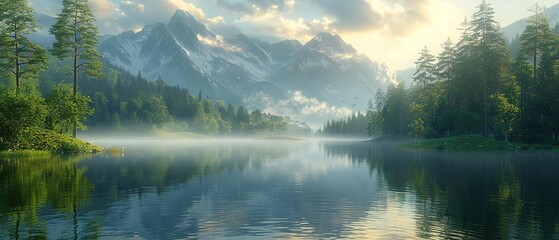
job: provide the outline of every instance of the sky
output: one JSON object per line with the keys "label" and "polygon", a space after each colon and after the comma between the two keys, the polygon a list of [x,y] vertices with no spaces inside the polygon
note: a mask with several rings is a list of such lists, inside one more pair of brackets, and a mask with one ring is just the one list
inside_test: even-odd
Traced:
{"label": "sky", "polygon": [[[338,34],[347,42],[353,45],[358,51],[367,55],[373,60],[385,63],[393,70],[402,70],[413,66],[420,50],[426,45],[434,53],[440,52],[440,45],[449,38],[455,43],[459,35],[458,27],[465,17],[471,17],[482,0],[458,0],[88,0],[97,18],[97,26],[102,34],[117,34],[128,30],[139,31],[145,25],[158,22],[168,22],[175,11],[181,9],[188,11],[214,32],[225,37],[241,33],[273,43],[285,39],[296,39],[304,44],[319,32],[328,32]],[[495,10],[495,18],[503,27],[529,15],[528,10],[537,1],[523,0],[487,0]],[[62,0],[29,0],[30,4],[38,12],[54,16],[60,11]],[[550,7],[558,3],[557,0],[539,0],[538,4]]]}

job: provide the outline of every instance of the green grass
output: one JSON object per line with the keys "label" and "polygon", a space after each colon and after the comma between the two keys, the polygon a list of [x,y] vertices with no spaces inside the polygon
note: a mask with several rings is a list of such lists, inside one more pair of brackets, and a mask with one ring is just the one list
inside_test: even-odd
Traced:
{"label": "green grass", "polygon": [[103,149],[87,142],[40,128],[31,128],[23,131],[19,140],[19,143],[15,149],[11,149],[12,151],[5,152],[2,154],[9,154],[30,155],[43,154],[47,152],[59,154],[62,153],[66,154],[89,153],[99,152]]}
{"label": "green grass", "polygon": [[530,145],[514,143],[508,143],[496,140],[495,139],[481,136],[469,135],[459,136],[446,138],[423,140],[411,144],[403,145],[407,148],[432,150],[447,151],[512,151],[535,150],[551,150],[554,148],[550,145]]}
{"label": "green grass", "polygon": [[13,151],[0,151],[0,157],[47,157],[51,155],[52,154],[50,151],[30,150],[17,150]]}

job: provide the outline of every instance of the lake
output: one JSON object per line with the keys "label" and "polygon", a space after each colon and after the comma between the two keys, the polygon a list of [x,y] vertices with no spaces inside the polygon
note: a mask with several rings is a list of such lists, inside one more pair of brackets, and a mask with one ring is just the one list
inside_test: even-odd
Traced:
{"label": "lake", "polygon": [[203,140],[188,141],[140,140],[132,141],[111,141],[93,140],[97,144],[125,149],[91,156],[35,157],[26,159],[0,158],[0,239],[57,238],[70,239],[193,239],[268,239],[272,238],[323,239],[351,238],[356,239],[559,239],[559,154],[550,152],[507,153],[458,153],[411,150],[400,150],[392,144],[351,141],[304,140],[300,141]]}

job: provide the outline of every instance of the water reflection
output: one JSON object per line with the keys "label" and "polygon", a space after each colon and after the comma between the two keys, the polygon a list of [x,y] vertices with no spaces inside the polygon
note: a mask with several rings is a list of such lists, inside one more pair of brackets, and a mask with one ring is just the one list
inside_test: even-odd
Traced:
{"label": "water reflection", "polygon": [[109,154],[78,158],[22,159],[0,159],[0,238],[128,238],[139,239],[216,238],[379,238],[478,238],[559,239],[559,189],[556,175],[559,165],[553,153],[507,154],[480,154],[401,151],[387,144],[300,141],[288,142],[221,142],[199,141],[158,144],[143,143],[125,146],[125,154]]}
{"label": "water reflection", "polygon": [[26,159],[16,158],[0,159],[0,219],[2,223],[0,228],[7,236],[0,236],[18,239],[39,238],[47,238],[47,220],[40,217],[40,211],[46,207],[59,213],[71,220],[72,225],[68,230],[74,238],[78,237],[79,226],[77,220],[78,208],[87,204],[94,186],[84,177],[85,169],[77,167],[78,157],[31,157]]}
{"label": "water reflection", "polygon": [[412,196],[401,200],[414,205],[415,215],[416,237],[423,238],[442,238],[537,239],[559,239],[559,193],[558,178],[559,164],[556,153],[451,153],[408,151],[397,151],[391,145],[366,146],[355,144],[325,144],[326,153],[347,157],[353,161],[366,162],[369,166],[371,172],[380,172],[390,192],[408,194]]}
{"label": "water reflection", "polygon": [[117,161],[109,157],[102,157],[82,163],[88,170],[87,177],[96,183],[96,196],[103,199],[106,206],[97,206],[94,210],[110,209],[101,214],[115,227],[107,230],[118,235],[140,236],[144,238],[174,238],[189,237],[202,238],[225,237],[267,237],[305,236],[338,237],[345,230],[347,223],[366,216],[366,211],[376,200],[377,185],[371,183],[368,171],[353,167],[353,164],[341,158],[325,158],[318,148],[318,144],[309,142],[272,142],[260,143],[252,142],[235,144],[209,144],[202,146],[172,146],[160,147],[150,152],[127,148],[125,156]]}

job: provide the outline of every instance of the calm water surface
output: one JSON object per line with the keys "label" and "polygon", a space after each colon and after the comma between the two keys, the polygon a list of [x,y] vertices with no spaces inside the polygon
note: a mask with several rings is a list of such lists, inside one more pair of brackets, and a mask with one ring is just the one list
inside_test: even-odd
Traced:
{"label": "calm water surface", "polygon": [[217,141],[171,142],[159,141],[119,143],[115,142],[96,142],[101,145],[124,147],[125,151],[91,156],[83,156],[18,159],[0,158],[0,239],[48,238],[53,239],[187,239],[191,238],[264,239],[275,238],[438,239],[559,239],[559,155],[552,153],[447,153],[398,150],[389,145],[358,142],[314,141],[239,141]]}

